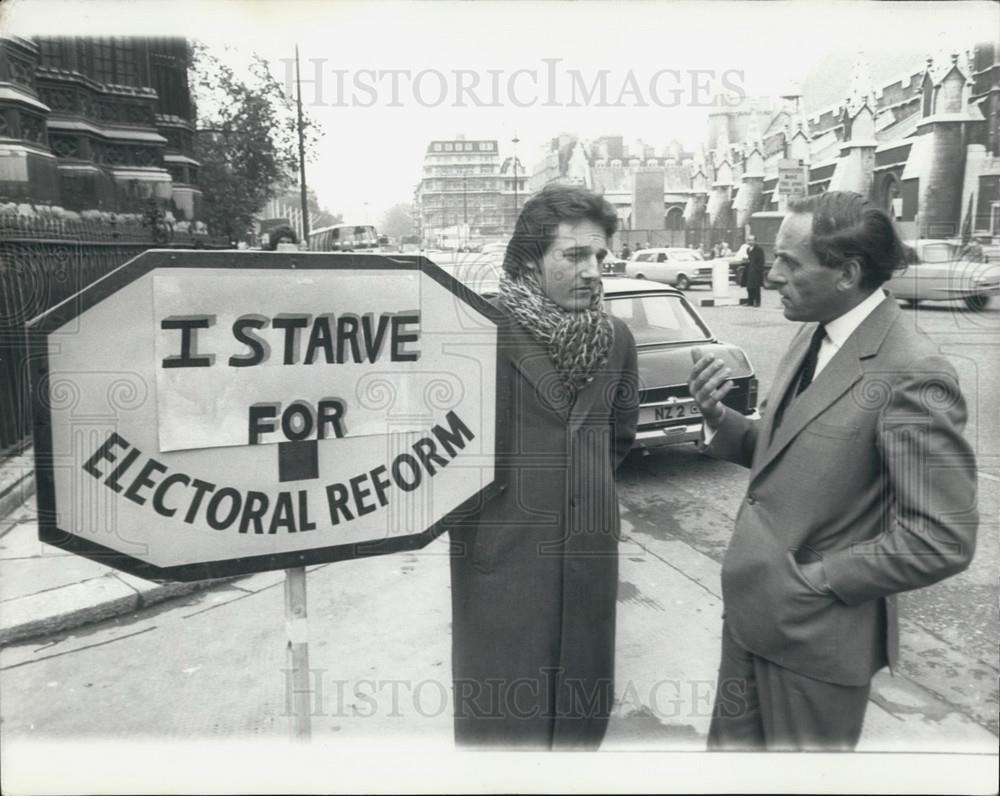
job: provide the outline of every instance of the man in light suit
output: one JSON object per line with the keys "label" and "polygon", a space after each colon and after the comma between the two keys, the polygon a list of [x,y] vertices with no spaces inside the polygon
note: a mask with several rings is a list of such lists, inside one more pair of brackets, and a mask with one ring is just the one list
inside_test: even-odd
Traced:
{"label": "man in light suit", "polygon": [[893,666],[899,652],[895,594],[925,586],[966,569],[973,556],[977,526],[975,458],[962,434],[967,412],[954,369],[926,337],[916,333],[881,286],[903,262],[903,248],[887,216],[858,194],[834,191],[794,203],[778,232],[769,280],[777,287],[786,319],[803,323],[782,360],[761,420],[750,420],[721,404],[731,385],[723,362],[701,356],[693,369],[689,387],[705,418],[706,453],[750,467],[749,485],[722,568],[724,615],[719,681],[708,741],[710,749],[853,749],[860,735],[873,674],[886,665]]}

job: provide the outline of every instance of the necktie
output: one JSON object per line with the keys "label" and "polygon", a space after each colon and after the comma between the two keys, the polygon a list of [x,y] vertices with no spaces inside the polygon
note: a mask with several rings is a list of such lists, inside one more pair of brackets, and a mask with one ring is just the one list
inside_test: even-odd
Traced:
{"label": "necktie", "polygon": [[787,389],[777,409],[772,427],[772,438],[782,421],[784,413],[795,398],[808,387],[814,376],[818,357],[818,353],[826,333],[824,324],[820,324],[813,333],[809,346],[794,382],[794,392],[792,384]]}
{"label": "necktie", "polygon": [[819,351],[826,334],[825,325],[819,324],[813,334],[805,357],[801,366],[798,384],[796,390],[796,396],[802,393],[810,384],[814,376],[818,358]]}

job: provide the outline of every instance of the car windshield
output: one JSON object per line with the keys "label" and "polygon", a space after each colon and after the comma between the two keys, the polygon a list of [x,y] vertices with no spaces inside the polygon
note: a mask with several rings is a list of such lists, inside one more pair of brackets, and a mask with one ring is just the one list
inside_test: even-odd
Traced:
{"label": "car windshield", "polygon": [[639,346],[710,339],[711,335],[681,296],[662,294],[648,295],[605,296],[605,304],[608,312],[626,323]]}
{"label": "car windshield", "polygon": [[494,295],[498,293],[501,274],[500,264],[496,256],[466,255],[457,262],[444,264],[438,263],[440,267],[478,294],[486,296]]}
{"label": "car windshield", "polygon": [[920,262],[935,264],[941,264],[953,262],[959,259],[958,254],[958,247],[944,241],[937,241],[918,244],[917,250]]}

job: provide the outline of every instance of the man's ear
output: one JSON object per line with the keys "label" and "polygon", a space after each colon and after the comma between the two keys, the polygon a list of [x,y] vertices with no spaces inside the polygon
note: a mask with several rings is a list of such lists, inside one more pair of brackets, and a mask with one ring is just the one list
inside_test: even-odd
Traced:
{"label": "man's ear", "polygon": [[841,265],[842,276],[838,281],[838,288],[844,290],[850,290],[860,287],[863,277],[863,269],[860,261],[856,258],[850,258]]}

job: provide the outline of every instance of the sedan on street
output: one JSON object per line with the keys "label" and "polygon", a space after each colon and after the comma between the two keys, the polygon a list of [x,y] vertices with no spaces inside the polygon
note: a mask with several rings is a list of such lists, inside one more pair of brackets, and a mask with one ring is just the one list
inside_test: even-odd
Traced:
{"label": "sedan on street", "polygon": [[1000,265],[966,259],[962,256],[960,244],[952,241],[927,239],[910,242],[906,245],[908,257],[906,270],[896,274],[884,286],[911,307],[922,301],[962,301],[969,310],[981,310],[987,307],[993,297],[1000,292]]}
{"label": "sedan on street", "polygon": [[693,283],[712,284],[712,266],[704,261],[699,252],[689,248],[669,247],[640,250],[634,254],[625,267],[625,275],[638,279],[647,279],[670,284],[681,290],[687,290]]}
{"label": "sedan on street", "polygon": [[702,423],[698,407],[689,393],[687,382],[697,354],[706,354],[722,359],[729,366],[735,386],[723,401],[727,406],[743,415],[756,416],[758,383],[748,356],[739,346],[719,341],[681,291],[646,281],[623,278],[603,279],[605,304],[608,313],[626,322],[636,342],[640,383],[640,409],[639,426],[634,447],[645,449],[700,440]]}

